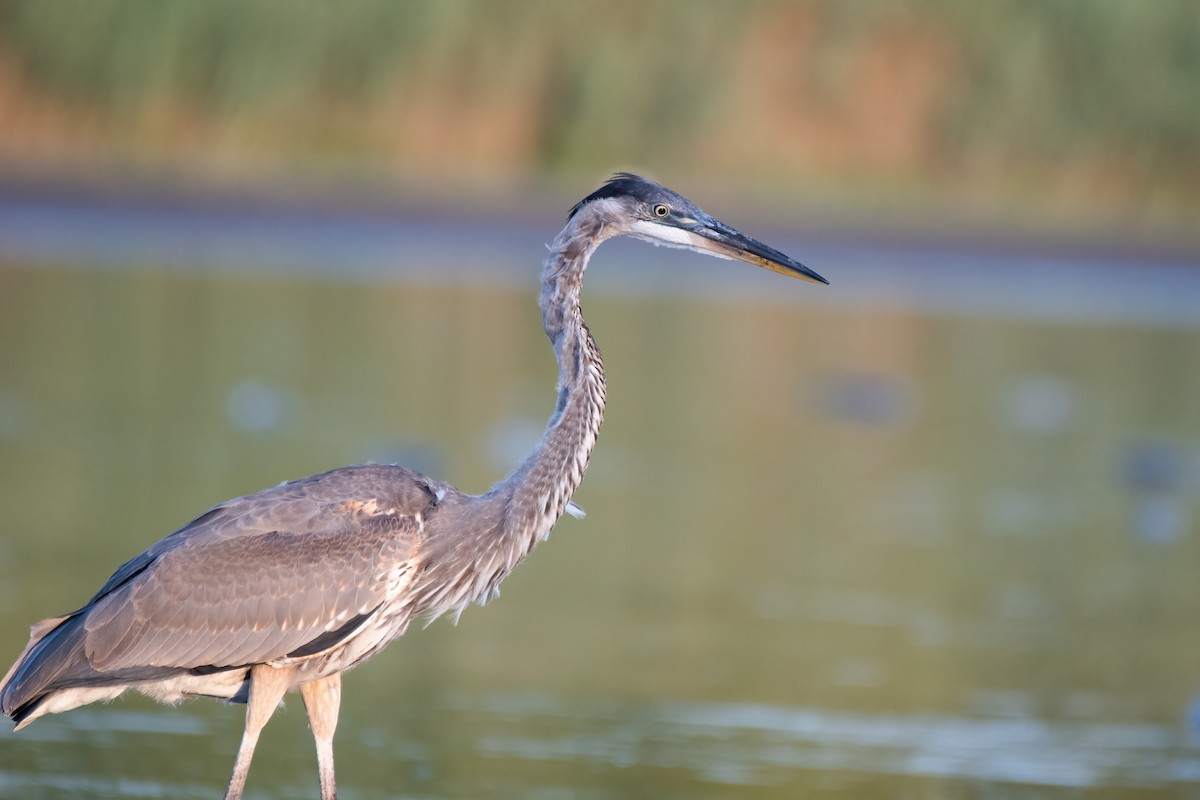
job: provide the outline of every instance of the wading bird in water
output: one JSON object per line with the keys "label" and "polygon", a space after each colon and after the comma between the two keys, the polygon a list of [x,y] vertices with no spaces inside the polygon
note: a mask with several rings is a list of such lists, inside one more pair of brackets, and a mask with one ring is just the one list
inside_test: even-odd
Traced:
{"label": "wading bird in water", "polygon": [[588,261],[600,243],[622,234],[653,243],[748,262],[781,274],[827,284],[820,274],[713,218],[681,195],[644,178],[622,172],[571,209],[566,226],[551,245],[542,276],[540,300],[544,327],[559,363],[558,402],[539,445],[511,475],[483,495],[467,495],[450,485],[397,466],[371,465],[348,467],[297,480],[218,505],[122,565],[81,609],[33,624],[30,641],[0,684],[0,710],[21,728],[41,716],[112,698],[131,688],[167,703],[196,695],[247,703],[245,728],[225,798],[240,798],[259,733],[288,689],[300,690],[316,743],[322,799],[335,798],[332,741],[339,711],[342,673],[383,649],[418,617],[434,618],[495,597],[500,583],[550,531],[563,512],[579,512],[570,499],[583,478],[607,402],[601,354],[581,314],[579,295]]}

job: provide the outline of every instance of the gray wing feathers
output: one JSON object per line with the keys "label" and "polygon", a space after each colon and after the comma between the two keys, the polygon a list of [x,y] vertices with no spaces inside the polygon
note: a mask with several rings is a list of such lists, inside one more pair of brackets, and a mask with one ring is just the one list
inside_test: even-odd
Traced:
{"label": "gray wing feathers", "polygon": [[388,602],[392,634],[402,631],[410,612],[402,593],[416,572],[425,537],[421,530],[440,502],[453,488],[403,468],[371,466],[334,470],[223,503],[120,566],[86,606],[62,617],[37,622],[23,653],[0,682],[0,710],[20,723],[36,715],[38,706],[48,695],[72,686],[111,686],[163,679],[190,668],[200,675],[215,669],[314,655],[343,642]]}
{"label": "gray wing feathers", "polygon": [[365,466],[335,470],[221,504],[122,565],[86,606],[70,614],[36,624],[26,648],[0,684],[0,711],[24,720],[48,693],[71,686],[99,686],[158,679],[189,669],[234,667],[286,658],[290,652],[310,656],[339,643],[403,588],[395,577],[414,574],[423,540],[422,526],[450,487],[399,467]]}
{"label": "gray wing feathers", "polygon": [[86,655],[95,668],[107,671],[138,665],[183,667],[243,665],[279,659],[352,618],[375,609],[386,600],[388,567],[408,560],[416,546],[417,524],[412,517],[394,515],[363,520],[351,530],[297,533],[279,530],[199,540],[171,550],[138,577],[101,599],[86,619]]}

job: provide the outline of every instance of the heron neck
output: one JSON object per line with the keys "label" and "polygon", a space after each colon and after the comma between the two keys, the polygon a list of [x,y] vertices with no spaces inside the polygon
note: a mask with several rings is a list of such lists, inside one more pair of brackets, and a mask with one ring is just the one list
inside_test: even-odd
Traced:
{"label": "heron neck", "polygon": [[545,331],[552,343],[559,368],[557,405],[540,442],[523,464],[505,481],[504,488],[512,491],[506,528],[509,533],[530,535],[528,548],[547,536],[583,478],[602,421],[606,398],[605,376],[600,352],[584,321],[579,304],[579,293],[587,263],[603,237],[602,220],[579,214],[554,241],[544,267],[540,300]]}

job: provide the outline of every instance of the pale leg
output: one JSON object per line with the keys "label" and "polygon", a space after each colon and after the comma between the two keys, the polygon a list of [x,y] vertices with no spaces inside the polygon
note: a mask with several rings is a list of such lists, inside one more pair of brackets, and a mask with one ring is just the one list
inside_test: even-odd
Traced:
{"label": "pale leg", "polygon": [[340,705],[341,687],[340,672],[302,685],[300,689],[308,714],[311,728],[316,743],[322,800],[335,800],[336,794],[332,740],[336,729]]}
{"label": "pale leg", "polygon": [[226,800],[240,800],[249,768],[260,732],[272,715],[290,684],[293,674],[291,669],[279,669],[266,665],[259,665],[252,668],[250,675],[250,684],[244,735],[236,759],[235,764],[225,796]]}

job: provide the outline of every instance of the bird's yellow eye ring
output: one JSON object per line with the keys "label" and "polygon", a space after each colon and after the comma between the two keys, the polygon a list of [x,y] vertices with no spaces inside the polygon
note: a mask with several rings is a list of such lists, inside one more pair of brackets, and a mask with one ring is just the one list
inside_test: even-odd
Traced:
{"label": "bird's yellow eye ring", "polygon": [[669,208],[665,204],[656,204],[653,208],[653,212],[655,216],[659,218],[666,217],[669,213]]}

